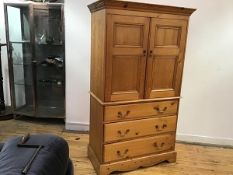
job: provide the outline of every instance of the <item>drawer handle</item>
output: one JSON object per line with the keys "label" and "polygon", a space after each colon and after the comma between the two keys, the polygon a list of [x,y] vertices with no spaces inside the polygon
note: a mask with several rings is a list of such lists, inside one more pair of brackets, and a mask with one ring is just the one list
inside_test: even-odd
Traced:
{"label": "drawer handle", "polygon": [[123,132],[119,130],[118,129],[118,133],[120,137],[125,137],[130,131],[130,129],[128,129],[124,132]]}
{"label": "drawer handle", "polygon": [[167,107],[165,107],[162,109],[159,108],[161,107],[154,107],[155,110],[159,113],[164,113],[167,109]]}
{"label": "drawer handle", "polygon": [[158,143],[156,142],[153,144],[156,149],[157,149],[161,148],[160,149],[164,147],[165,143],[163,141],[160,145],[160,146],[159,148]]}
{"label": "drawer handle", "polygon": [[[162,127],[158,126],[160,125],[155,125],[155,127],[157,131],[161,131],[167,127],[167,124],[163,124]],[[161,127],[163,129],[160,129]]]}
{"label": "drawer handle", "polygon": [[129,150],[127,148],[122,154],[121,151],[118,150],[117,153],[118,157],[122,157],[122,158],[126,156],[128,154]]}
{"label": "drawer handle", "polygon": [[162,131],[162,129],[160,129],[159,125],[155,125],[156,130],[158,131]]}
{"label": "drawer handle", "polygon": [[163,141],[161,144],[161,149],[165,144]]}
{"label": "drawer handle", "polygon": [[163,124],[162,129],[163,127],[163,129],[167,127],[167,124]]}
{"label": "drawer handle", "polygon": [[117,117],[121,119],[123,119],[127,117],[130,113],[130,111],[126,111],[126,113],[124,115],[122,112],[118,112],[118,113]]}
{"label": "drawer handle", "polygon": [[153,145],[154,145],[154,147],[158,148],[158,145],[156,141]]}

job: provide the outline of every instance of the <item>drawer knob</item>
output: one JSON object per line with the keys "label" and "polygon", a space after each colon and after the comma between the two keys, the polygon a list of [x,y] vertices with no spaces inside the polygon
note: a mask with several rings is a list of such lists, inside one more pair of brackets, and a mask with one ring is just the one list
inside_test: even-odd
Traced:
{"label": "drawer knob", "polygon": [[118,133],[120,137],[125,137],[130,131],[130,129],[128,129],[124,132],[123,132],[119,130],[118,129]]}
{"label": "drawer knob", "polygon": [[160,114],[165,112],[167,109],[167,107],[164,107],[162,110],[161,108],[157,106],[158,107],[154,107],[154,111],[155,109],[159,114],[160,112]]}
{"label": "drawer knob", "polygon": [[124,158],[124,156],[125,158],[128,153],[130,151],[127,149],[122,153],[119,149],[117,152],[118,157]]}
{"label": "drawer knob", "polygon": [[122,112],[118,112],[117,117],[121,119],[123,119],[127,117],[130,113],[130,111],[126,111],[126,113],[124,115]]}

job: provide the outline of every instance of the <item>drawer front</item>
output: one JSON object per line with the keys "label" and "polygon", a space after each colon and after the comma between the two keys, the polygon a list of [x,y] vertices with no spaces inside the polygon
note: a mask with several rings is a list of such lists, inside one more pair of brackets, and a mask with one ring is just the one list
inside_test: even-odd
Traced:
{"label": "drawer front", "polygon": [[148,135],[157,134],[174,131],[176,130],[176,121],[177,117],[175,116],[168,116],[170,117],[152,118],[139,120],[131,121],[121,122],[106,124],[104,126],[104,140],[105,142],[118,141],[125,139],[135,138]]}
{"label": "drawer front", "polygon": [[135,104],[123,105],[113,106],[109,106],[105,107],[105,115],[104,117],[105,121],[118,121],[126,119],[130,119],[148,116],[164,115],[171,114],[177,114],[178,100],[173,100],[171,101],[164,101],[145,103]]}
{"label": "drawer front", "polygon": [[140,156],[164,151],[174,149],[175,141],[175,134],[165,134],[167,135],[163,135],[145,138],[132,140],[133,141],[128,141],[110,144],[105,145],[104,148],[104,162],[107,162],[120,160],[130,158],[137,156]]}

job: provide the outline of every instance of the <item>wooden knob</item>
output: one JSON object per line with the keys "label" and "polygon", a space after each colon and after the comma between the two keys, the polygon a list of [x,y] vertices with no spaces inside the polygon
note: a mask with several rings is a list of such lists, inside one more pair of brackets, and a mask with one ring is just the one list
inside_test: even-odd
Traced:
{"label": "wooden knob", "polygon": [[147,51],[145,50],[143,50],[143,56],[146,56]]}

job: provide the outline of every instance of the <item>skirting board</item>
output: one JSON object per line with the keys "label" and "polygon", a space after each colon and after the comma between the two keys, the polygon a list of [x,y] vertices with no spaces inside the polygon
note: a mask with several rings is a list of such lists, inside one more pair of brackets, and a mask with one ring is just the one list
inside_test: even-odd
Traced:
{"label": "skirting board", "polygon": [[207,136],[193,135],[189,134],[177,133],[176,141],[177,139],[177,141],[181,141],[191,143],[209,144],[220,146],[228,146],[232,147],[233,145],[233,139],[229,138],[225,138],[211,137]]}
{"label": "skirting board", "polygon": [[89,131],[89,124],[85,123],[75,122],[67,122],[67,120],[65,126],[66,130],[77,131]]}

